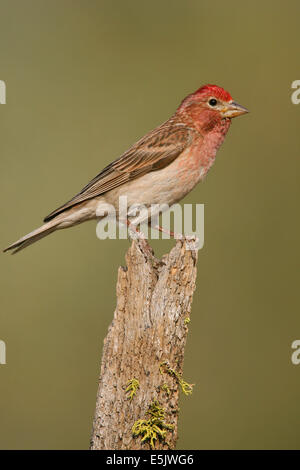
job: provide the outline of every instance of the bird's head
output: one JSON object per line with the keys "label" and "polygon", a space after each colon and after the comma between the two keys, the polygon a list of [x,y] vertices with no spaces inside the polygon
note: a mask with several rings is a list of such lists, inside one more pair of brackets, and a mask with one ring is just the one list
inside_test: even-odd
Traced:
{"label": "bird's head", "polygon": [[187,96],[182,102],[178,109],[178,112],[190,118],[203,129],[209,130],[215,126],[219,122],[224,119],[227,120],[249,112],[248,110],[234,101],[229,92],[218,86],[208,84],[200,88],[193,93]]}

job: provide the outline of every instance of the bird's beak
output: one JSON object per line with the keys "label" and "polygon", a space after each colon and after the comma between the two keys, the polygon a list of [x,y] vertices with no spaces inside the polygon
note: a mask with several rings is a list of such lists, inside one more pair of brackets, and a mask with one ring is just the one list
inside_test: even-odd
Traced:
{"label": "bird's beak", "polygon": [[222,111],[223,116],[226,117],[231,118],[239,116],[245,114],[249,112],[246,108],[233,101],[232,102],[225,105]]}

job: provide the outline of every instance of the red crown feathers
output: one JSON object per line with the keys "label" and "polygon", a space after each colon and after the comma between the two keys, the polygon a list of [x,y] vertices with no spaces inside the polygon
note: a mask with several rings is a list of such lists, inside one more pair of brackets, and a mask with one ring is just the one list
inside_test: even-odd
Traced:
{"label": "red crown feathers", "polygon": [[212,96],[221,100],[229,102],[233,100],[232,99],[231,95],[227,91],[220,87],[216,85],[207,84],[198,89],[194,94],[195,95],[202,94],[200,95],[207,96]]}

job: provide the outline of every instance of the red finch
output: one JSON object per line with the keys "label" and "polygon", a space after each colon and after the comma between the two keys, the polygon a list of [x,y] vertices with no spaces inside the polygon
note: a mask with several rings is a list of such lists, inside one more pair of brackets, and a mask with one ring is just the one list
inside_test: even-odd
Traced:
{"label": "red finch", "polygon": [[247,113],[247,109],[234,102],[230,94],[222,88],[215,85],[205,85],[184,99],[172,117],[142,138],[116,160],[107,166],[76,195],[69,201],[48,215],[44,220],[45,224],[20,239],[3,251],[11,250],[15,253],[56,230],[70,227],[88,220],[100,218],[96,208],[110,204],[117,209],[120,196],[127,196],[128,206],[142,204],[149,208],[152,204],[166,204],[170,206],[180,200],[195,187],[198,182],[204,179],[208,171],[214,163],[217,151],[222,143],[230,127],[232,118]]}

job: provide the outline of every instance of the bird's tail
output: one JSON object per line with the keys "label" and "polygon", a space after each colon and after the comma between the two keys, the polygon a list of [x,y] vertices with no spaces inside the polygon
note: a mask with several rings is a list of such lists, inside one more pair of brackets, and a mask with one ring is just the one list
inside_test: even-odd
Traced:
{"label": "bird's tail", "polygon": [[54,219],[47,223],[46,223],[37,229],[31,232],[18,240],[3,250],[5,252],[13,249],[12,255],[20,251],[26,247],[55,231],[58,227],[59,221]]}

